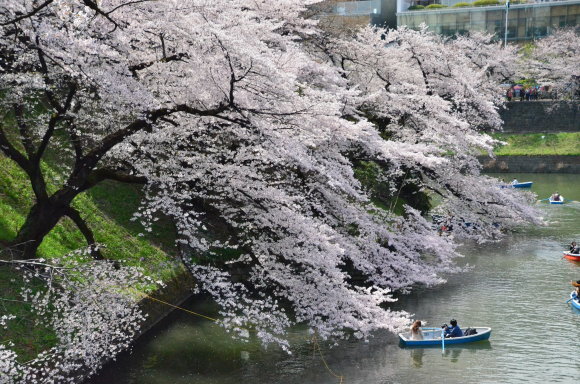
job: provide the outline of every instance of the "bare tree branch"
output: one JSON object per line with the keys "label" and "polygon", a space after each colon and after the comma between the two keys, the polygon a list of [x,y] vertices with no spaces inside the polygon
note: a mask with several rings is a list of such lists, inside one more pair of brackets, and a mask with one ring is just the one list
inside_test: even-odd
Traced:
{"label": "bare tree branch", "polygon": [[0,23],[0,26],[4,26],[15,23],[30,17],[34,15],[55,1],[53,0],[47,0],[47,1],[34,9],[30,12],[28,13],[11,20],[7,22]]}

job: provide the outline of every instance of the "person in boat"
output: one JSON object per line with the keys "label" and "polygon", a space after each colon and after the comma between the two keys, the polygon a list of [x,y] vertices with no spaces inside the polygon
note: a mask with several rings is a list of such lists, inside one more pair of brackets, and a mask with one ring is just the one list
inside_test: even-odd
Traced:
{"label": "person in boat", "polygon": [[571,281],[571,283],[575,288],[575,292],[574,290],[575,296],[575,300],[580,300],[580,280],[576,280],[578,281]]}
{"label": "person in boat", "polygon": [[559,193],[558,192],[554,192],[556,193],[552,194],[551,199],[553,201],[561,201],[561,197]]}
{"label": "person in boat", "polygon": [[413,340],[423,340],[424,336],[422,331],[420,327],[422,326],[422,324],[420,320],[416,320],[412,325],[410,331],[410,339]]}
{"label": "person in boat", "polygon": [[573,241],[570,245],[569,250],[570,253],[575,254],[580,254],[580,247],[577,246],[576,242]]}
{"label": "person in boat", "polygon": [[513,185],[517,184],[520,182],[515,178],[514,178],[511,183]]}
{"label": "person in boat", "polygon": [[444,332],[444,337],[447,338],[462,337],[463,333],[459,326],[458,327],[457,322],[454,318],[450,320],[450,326],[445,325],[443,326]]}

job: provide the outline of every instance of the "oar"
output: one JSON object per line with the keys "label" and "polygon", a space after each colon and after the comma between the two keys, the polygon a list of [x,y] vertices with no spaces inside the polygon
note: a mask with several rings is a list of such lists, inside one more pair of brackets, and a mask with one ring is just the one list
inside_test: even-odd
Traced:
{"label": "oar", "polygon": [[568,304],[573,298],[569,298],[571,299],[569,299],[564,303]]}
{"label": "oar", "polygon": [[445,350],[445,343],[444,332],[443,328],[441,332],[442,348],[442,352],[446,351]]}

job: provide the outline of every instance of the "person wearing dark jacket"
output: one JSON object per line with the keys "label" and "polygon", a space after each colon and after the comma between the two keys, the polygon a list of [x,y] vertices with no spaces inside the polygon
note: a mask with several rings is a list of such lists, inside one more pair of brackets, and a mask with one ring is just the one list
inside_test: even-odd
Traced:
{"label": "person wearing dark jacket", "polygon": [[442,328],[444,328],[444,337],[447,338],[462,337],[463,333],[459,326],[458,327],[457,322],[454,318],[450,320],[451,327],[450,327],[446,325]]}

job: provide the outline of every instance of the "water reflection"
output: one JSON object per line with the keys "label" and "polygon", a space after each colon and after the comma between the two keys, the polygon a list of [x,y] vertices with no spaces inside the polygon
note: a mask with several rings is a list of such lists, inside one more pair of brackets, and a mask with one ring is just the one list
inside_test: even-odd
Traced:
{"label": "water reflection", "polygon": [[418,368],[422,367],[423,365],[423,357],[425,353],[424,349],[420,348],[416,349],[414,349],[410,351],[411,357],[413,361],[413,365]]}

